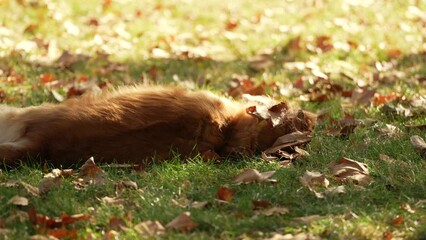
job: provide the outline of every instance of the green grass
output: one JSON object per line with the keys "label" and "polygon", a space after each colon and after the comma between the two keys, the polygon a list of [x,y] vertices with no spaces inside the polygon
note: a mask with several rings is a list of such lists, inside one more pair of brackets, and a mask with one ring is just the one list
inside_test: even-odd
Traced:
{"label": "green grass", "polygon": [[[413,13],[413,6],[426,12],[426,1],[298,1],[194,1],[112,1],[110,6],[103,6],[102,1],[0,1],[0,99],[6,105],[27,106],[56,101],[47,85],[40,82],[40,75],[53,72],[61,85],[54,90],[65,96],[70,86],[77,84],[81,77],[113,86],[151,81],[161,84],[191,84],[198,88],[206,88],[225,95],[234,75],[249,75],[255,82],[278,83],[288,90],[299,77],[314,77],[309,69],[296,70],[284,68],[285,63],[294,61],[313,62],[335,82],[349,90],[357,87],[358,78],[377,90],[379,94],[397,93],[404,97],[400,102],[415,114],[411,118],[387,113],[382,106],[369,105],[359,107],[349,104],[348,99],[335,95],[331,101],[317,103],[300,101],[301,92],[297,90],[283,96],[271,91],[276,98],[286,98],[294,104],[315,112],[327,108],[334,117],[342,117],[344,110],[359,119],[374,118],[378,127],[388,124],[396,125],[404,131],[400,137],[382,136],[374,130],[373,125],[360,126],[346,139],[328,136],[325,123],[318,127],[310,144],[306,149],[311,155],[300,160],[292,168],[282,168],[276,163],[266,163],[259,157],[220,164],[207,163],[198,158],[182,163],[179,159],[150,166],[144,174],[105,167],[110,182],[104,186],[91,186],[82,190],[75,190],[71,179],[64,179],[63,184],[43,197],[32,197],[21,187],[0,187],[0,220],[5,220],[17,210],[28,209],[8,205],[7,200],[16,195],[26,196],[39,213],[51,216],[82,213],[93,215],[92,220],[74,223],[80,238],[103,238],[109,229],[109,220],[115,216],[124,219],[128,228],[120,233],[120,239],[133,239],[139,237],[133,226],[145,220],[157,220],[165,225],[182,212],[190,210],[192,219],[200,225],[189,233],[169,232],[161,237],[168,239],[204,239],[267,238],[276,233],[286,234],[309,233],[325,239],[382,239],[385,232],[390,232],[395,239],[424,239],[426,235],[426,161],[411,148],[409,137],[416,134],[426,138],[426,131],[405,131],[404,124],[426,124],[425,104],[417,109],[409,105],[409,101],[425,95],[426,59],[426,20]],[[338,185],[327,168],[328,163],[346,157],[366,163],[375,182],[363,187],[347,185],[345,194],[318,199],[298,182],[306,170],[325,172],[333,187]],[[43,165],[25,165],[18,169],[4,170],[0,173],[0,183],[19,179],[36,187],[43,178]],[[253,168],[263,171],[276,170],[277,184],[253,184],[237,186],[231,178],[246,168]],[[115,195],[114,183],[120,180],[136,181],[140,190],[126,190],[120,198],[128,199],[132,204],[113,206],[103,203],[101,198]],[[11,231],[6,235],[11,239],[24,239],[36,234],[36,230],[28,220],[21,221],[6,221],[3,227]],[[290,213],[285,215],[255,216],[251,200],[266,200],[277,206],[290,208]],[[270,56],[275,65],[259,73],[249,67],[249,59],[265,49],[272,49]],[[227,183],[236,192],[230,204],[220,204],[215,201],[216,190]],[[55,61],[64,50],[87,56],[64,68]],[[181,208],[171,202],[180,199],[211,202],[211,206],[204,209]],[[312,51],[318,36],[328,36],[335,48],[325,53]],[[320,214],[323,219],[307,224],[297,223],[294,218]],[[167,58],[155,58],[151,49],[159,47],[172,55]],[[379,159],[379,154],[385,154],[406,164],[390,164]],[[390,62],[394,67],[380,72],[376,68],[376,62]],[[408,213],[399,206],[407,202],[416,212]],[[395,225],[390,222],[400,214],[404,219],[403,224]],[[290,45],[297,37],[301,39],[300,50]],[[346,219],[338,216],[354,212],[359,217]],[[235,28],[227,32],[226,28],[233,20],[238,22]],[[182,46],[190,50],[188,54],[178,54]],[[359,47],[346,45],[350,41]]]}

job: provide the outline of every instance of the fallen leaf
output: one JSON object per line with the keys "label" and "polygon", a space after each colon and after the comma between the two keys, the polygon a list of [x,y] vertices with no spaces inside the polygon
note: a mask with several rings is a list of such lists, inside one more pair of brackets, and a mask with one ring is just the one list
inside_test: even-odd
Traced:
{"label": "fallen leaf", "polygon": [[306,171],[303,176],[304,177],[300,177],[300,181],[302,185],[307,187],[311,189],[312,188],[321,186],[326,187],[328,187],[329,183],[329,182],[325,177],[325,175],[318,172],[316,172]]}
{"label": "fallen leaf", "polygon": [[257,210],[267,208],[271,206],[271,202],[267,201],[262,201],[252,200],[253,210]]}
{"label": "fallen leaf", "polygon": [[230,88],[228,92],[229,95],[234,98],[238,98],[244,94],[255,95],[264,95],[265,93],[265,87],[264,83],[260,84],[256,84],[250,77],[246,76],[242,76],[236,75],[237,76],[233,76],[233,77]]}
{"label": "fallen leaf", "polygon": [[363,163],[350,159],[343,157],[336,162],[332,162],[329,164],[329,168],[335,177],[339,180],[345,181],[349,181],[349,183],[353,183],[361,185],[366,185],[372,181],[371,177],[369,175],[369,171],[367,165]]}
{"label": "fallen leaf", "polygon": [[359,105],[365,105],[370,103],[376,92],[376,89],[366,89],[368,88],[360,89],[362,88],[353,90],[351,98],[351,102],[354,104]]}
{"label": "fallen leaf", "polygon": [[45,83],[49,83],[55,80],[56,79],[56,75],[53,73],[45,73],[41,75],[40,78],[40,82]]}
{"label": "fallen leaf", "polygon": [[279,150],[290,147],[293,147],[301,145],[307,143],[311,141],[312,136],[310,132],[304,132],[296,131],[289,134],[284,135],[278,138],[275,142],[272,147],[269,148],[264,151],[266,154],[275,153]]}
{"label": "fallen leaf", "polygon": [[79,172],[79,176],[82,177],[82,183],[84,184],[88,184],[101,185],[106,183],[106,173],[99,167],[95,164],[94,159],[95,158],[91,157],[82,165]]}
{"label": "fallen leaf", "polygon": [[135,231],[139,234],[140,237],[144,239],[151,238],[155,236],[161,235],[165,233],[165,229],[161,223],[157,221],[153,221],[149,220],[140,223],[135,226],[134,227]]}
{"label": "fallen leaf", "polygon": [[284,207],[274,207],[270,208],[258,210],[254,211],[258,214],[267,215],[265,216],[278,215],[283,215],[289,213],[289,209]]}
{"label": "fallen leaf", "polygon": [[426,142],[420,136],[416,135],[415,135],[410,138],[410,139],[412,146],[413,144],[414,149],[420,153],[422,157],[426,158]]}
{"label": "fallen leaf", "polygon": [[392,94],[384,95],[378,95],[374,96],[373,100],[372,101],[375,106],[377,106],[385,104],[396,100],[400,98],[400,95],[397,93],[390,93]]}
{"label": "fallen leaf", "polygon": [[28,206],[28,202],[29,203],[27,198],[16,195],[17,196],[15,196],[8,200],[7,204],[10,205],[24,206]]}
{"label": "fallen leaf", "polygon": [[268,54],[260,54],[258,55],[253,57],[248,60],[249,64],[249,67],[256,71],[263,71],[269,68],[274,66],[274,62],[270,59],[270,55]]}
{"label": "fallen leaf", "polygon": [[81,61],[85,61],[89,59],[89,56],[81,54],[73,54],[68,51],[64,50],[61,55],[56,61],[56,62],[59,66],[63,68],[67,68],[71,67],[74,63]]}
{"label": "fallen leaf", "polygon": [[225,186],[223,187],[222,187],[217,190],[216,199],[220,200],[221,201],[227,202],[231,201],[235,192],[235,191]]}
{"label": "fallen leaf", "polygon": [[123,219],[118,217],[112,217],[109,221],[109,230],[120,231],[122,231],[127,225]]}
{"label": "fallen leaf", "polygon": [[386,124],[385,127],[376,130],[379,132],[384,135],[388,136],[389,137],[400,137],[403,133],[399,128],[395,126],[390,124]]}
{"label": "fallen leaf", "polygon": [[138,189],[138,186],[136,182],[129,180],[124,180],[126,181],[120,180],[115,186],[115,192],[117,196],[124,192],[125,189],[129,189],[136,190]]}
{"label": "fallen leaf", "polygon": [[400,215],[396,216],[396,217],[392,219],[391,224],[394,225],[399,225],[403,223],[404,221],[404,217],[401,215]]}
{"label": "fallen leaf", "polygon": [[391,231],[387,231],[383,233],[383,239],[388,240],[392,240],[393,239],[393,235]]}
{"label": "fallen leaf", "polygon": [[61,177],[45,177],[40,183],[39,188],[38,186],[39,194],[41,195],[45,195],[53,188],[57,188],[61,185],[62,181]]}
{"label": "fallen leaf", "polygon": [[415,209],[414,211],[408,203],[404,203],[402,204],[401,205],[401,209],[402,209],[410,213],[415,213]]}
{"label": "fallen leaf", "polygon": [[184,233],[190,232],[193,229],[198,226],[198,223],[192,221],[190,217],[190,212],[184,212],[178,216],[169,223],[166,226],[167,229],[172,229],[180,231]]}
{"label": "fallen leaf", "polygon": [[246,169],[241,173],[234,177],[234,181],[238,184],[258,183],[268,182],[275,183],[278,181],[274,179],[268,179],[276,172],[274,171],[270,171],[261,173],[258,171],[254,169]]}

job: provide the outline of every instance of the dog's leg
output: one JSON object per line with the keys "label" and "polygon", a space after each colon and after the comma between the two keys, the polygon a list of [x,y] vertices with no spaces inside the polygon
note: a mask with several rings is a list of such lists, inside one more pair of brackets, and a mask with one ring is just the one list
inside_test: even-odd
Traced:
{"label": "dog's leg", "polygon": [[19,164],[19,160],[23,159],[27,154],[32,152],[33,147],[31,143],[32,142],[27,139],[23,138],[15,142],[11,142],[5,143],[0,144],[0,162],[7,166],[13,166]]}

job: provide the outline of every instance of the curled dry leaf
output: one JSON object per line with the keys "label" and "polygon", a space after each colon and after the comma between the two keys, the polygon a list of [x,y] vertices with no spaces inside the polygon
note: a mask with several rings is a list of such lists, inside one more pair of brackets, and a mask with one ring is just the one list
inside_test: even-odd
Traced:
{"label": "curled dry leaf", "polygon": [[266,120],[270,119],[273,127],[277,126],[281,124],[282,124],[285,119],[285,116],[289,109],[288,103],[284,102],[280,102],[280,103],[270,106],[269,104],[267,105],[251,106],[246,109],[247,113],[257,117],[262,120]]}
{"label": "curled dry leaf", "polygon": [[267,154],[275,153],[280,150],[285,148],[299,146],[306,143],[310,142],[312,136],[310,132],[304,132],[296,131],[289,134],[284,135],[278,138],[275,142],[272,147],[269,148],[264,151]]}
{"label": "curled dry leaf", "polygon": [[8,200],[7,204],[9,205],[24,206],[28,206],[28,204],[29,202],[27,198],[16,195],[17,196],[15,196]]}
{"label": "curled dry leaf", "polygon": [[329,183],[330,182],[326,179],[324,174],[317,172],[306,171],[302,177],[300,177],[300,181],[302,185],[307,187],[310,189],[317,187],[323,186],[324,187],[328,187]]}
{"label": "curled dry leaf", "polygon": [[146,221],[145,221],[138,224],[134,227],[135,231],[138,233],[141,238],[145,239],[150,238],[155,236],[160,235],[165,233],[165,229],[161,223],[157,221],[153,221],[150,220]]}
{"label": "curled dry leaf", "polygon": [[416,135],[415,135],[410,138],[411,143],[416,151],[418,151],[422,156],[422,157],[426,158],[426,144],[424,140],[420,136]]}
{"label": "curled dry leaf", "polygon": [[289,209],[284,207],[271,207],[273,208],[268,208],[254,211],[258,214],[267,215],[265,216],[278,215],[283,215],[289,213]]}
{"label": "curled dry leaf", "polygon": [[79,175],[81,178],[74,183],[82,185],[83,187],[89,184],[100,185],[105,184],[106,180],[106,173],[99,167],[95,164],[94,159],[95,158],[91,157],[81,166],[80,170]]}
{"label": "curled dry leaf", "polygon": [[180,231],[184,233],[186,233],[198,226],[198,223],[192,221],[190,217],[190,212],[184,212],[181,214],[166,225],[167,230],[168,229],[172,229]]}
{"label": "curled dry leaf", "polygon": [[258,171],[254,169],[246,169],[245,171],[234,177],[234,181],[238,184],[258,183],[268,182],[275,183],[278,181],[274,179],[268,179],[276,172],[274,171],[270,171],[261,173]]}
{"label": "curled dry leaf", "polygon": [[367,165],[363,163],[350,159],[344,157],[337,161],[338,162],[333,162],[329,164],[329,168],[333,174],[337,179],[337,180],[348,181],[351,183],[362,185],[366,185],[371,182],[372,179],[369,175],[369,171]]}

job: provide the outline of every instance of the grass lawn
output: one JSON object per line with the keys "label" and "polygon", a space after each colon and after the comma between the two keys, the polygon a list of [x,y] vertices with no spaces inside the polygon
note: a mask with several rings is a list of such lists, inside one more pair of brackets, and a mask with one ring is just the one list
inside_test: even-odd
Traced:
{"label": "grass lawn", "polygon": [[[277,162],[265,162],[261,156],[216,164],[207,162],[200,157],[183,161],[178,156],[165,163],[150,165],[142,172],[124,168],[101,167],[106,173],[106,183],[76,189],[75,177],[61,179],[62,183],[42,196],[34,196],[21,184],[13,184],[12,180],[19,180],[37,187],[51,167],[43,165],[25,164],[18,169],[0,171],[0,239],[25,239],[50,235],[64,238],[97,239],[123,239],[154,238],[177,239],[270,239],[293,239],[296,235],[302,239],[426,239],[426,160],[411,146],[410,137],[416,135],[426,139],[426,11],[426,2],[422,0],[390,1],[325,0],[299,1],[284,0],[252,1],[219,1],[173,0],[167,1],[93,0],[59,1],[0,0],[0,100],[4,105],[29,106],[47,102],[58,102],[96,87],[107,88],[138,83],[152,83],[182,85],[197,89],[205,88],[226,96],[234,79],[246,79],[265,88],[262,92],[314,112],[328,112],[315,130],[311,143],[304,148],[310,155],[296,160],[290,167],[284,167]],[[373,182],[363,185],[340,183],[328,169],[329,163],[344,157],[367,164]],[[298,180],[307,170],[324,173],[331,187],[345,185],[345,193],[329,195],[319,198]],[[197,227],[168,231],[164,234],[151,236],[140,228],[140,223],[148,220],[157,221],[164,226],[186,210]],[[264,171],[276,171],[273,177],[278,183],[237,184],[232,178],[248,168]],[[59,227],[43,227],[31,223],[34,209],[41,216],[55,217],[77,214],[91,215],[90,219],[82,219],[67,225],[63,217]],[[287,213],[266,215],[253,210],[255,201],[262,201],[271,208],[288,209]],[[218,189],[225,187],[233,192],[226,203],[217,200]],[[10,199],[16,195],[27,198],[29,204],[10,204]],[[122,189],[123,181],[134,181],[138,187]],[[194,202],[208,202],[207,206],[198,208]],[[114,197],[119,202],[111,203],[106,197]]]}

